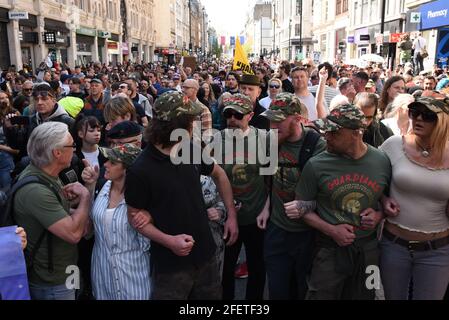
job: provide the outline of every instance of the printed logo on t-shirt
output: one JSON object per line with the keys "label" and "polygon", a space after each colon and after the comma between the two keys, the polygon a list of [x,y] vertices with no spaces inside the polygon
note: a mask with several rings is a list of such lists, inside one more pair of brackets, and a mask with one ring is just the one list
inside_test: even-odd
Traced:
{"label": "printed logo on t-shirt", "polygon": [[231,183],[234,195],[235,196],[243,195],[243,194],[251,192],[253,190],[252,186],[254,179],[258,177],[258,167],[254,165],[242,164],[237,164],[232,166],[231,175]]}
{"label": "printed logo on t-shirt", "polygon": [[365,175],[356,173],[352,173],[331,179],[326,183],[327,189],[331,197],[332,209],[336,219],[342,223],[346,223],[357,226],[360,226],[360,215],[365,209],[374,207],[383,188],[378,182]]}
{"label": "printed logo on t-shirt", "polygon": [[276,173],[274,177],[273,189],[280,198],[285,202],[294,200],[295,196],[295,187],[299,180],[300,176],[299,169],[297,168],[298,162],[298,156],[290,152],[286,151],[281,151],[279,154],[279,164]]}

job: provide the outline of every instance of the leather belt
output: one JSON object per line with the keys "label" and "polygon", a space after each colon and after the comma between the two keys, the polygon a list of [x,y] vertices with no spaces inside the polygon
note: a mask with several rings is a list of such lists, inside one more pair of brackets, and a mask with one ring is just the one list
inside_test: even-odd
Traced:
{"label": "leather belt", "polygon": [[421,251],[436,250],[449,244],[449,236],[442,238],[434,240],[424,241],[409,241],[401,238],[384,229],[383,232],[383,236],[389,240],[402,246],[405,247],[410,251]]}

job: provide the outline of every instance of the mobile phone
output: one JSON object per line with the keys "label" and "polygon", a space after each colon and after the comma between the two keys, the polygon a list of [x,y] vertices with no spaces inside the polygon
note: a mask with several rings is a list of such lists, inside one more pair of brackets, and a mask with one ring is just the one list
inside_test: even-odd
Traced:
{"label": "mobile phone", "polygon": [[25,116],[15,116],[10,119],[11,124],[14,125],[29,125],[29,117]]}

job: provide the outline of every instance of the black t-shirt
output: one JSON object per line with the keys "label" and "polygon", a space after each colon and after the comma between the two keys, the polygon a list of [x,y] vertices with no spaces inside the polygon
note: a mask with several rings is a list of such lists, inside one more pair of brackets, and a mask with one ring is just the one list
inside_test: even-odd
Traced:
{"label": "black t-shirt", "polygon": [[259,129],[269,130],[270,128],[270,122],[266,117],[260,116],[260,114],[266,111],[259,103],[258,101],[257,101],[253,111],[254,111],[254,115],[249,123],[252,126]]}
{"label": "black t-shirt", "polygon": [[210,259],[217,249],[210,230],[200,182],[200,175],[210,175],[214,168],[214,164],[209,165],[204,163],[198,165],[188,164],[173,164],[169,156],[163,154],[150,143],[128,170],[126,175],[125,192],[126,203],[134,208],[147,210],[151,215],[157,228],[166,234],[173,235],[187,234],[192,236],[195,242],[191,253],[186,257],[180,257],[176,255],[169,249],[153,241],[151,247],[151,260],[158,272],[170,272],[182,270],[189,266],[199,266]]}
{"label": "black t-shirt", "polygon": [[288,92],[294,94],[295,92],[295,91],[294,87],[292,83],[289,79],[284,79],[286,80],[282,80],[282,88],[284,92]]}

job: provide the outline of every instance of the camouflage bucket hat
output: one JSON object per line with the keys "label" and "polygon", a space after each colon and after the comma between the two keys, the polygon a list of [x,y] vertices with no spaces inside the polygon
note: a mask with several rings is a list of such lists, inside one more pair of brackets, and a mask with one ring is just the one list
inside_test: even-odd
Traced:
{"label": "camouflage bucket hat", "polygon": [[261,115],[267,118],[271,121],[276,122],[281,122],[285,120],[289,115],[293,115],[297,114],[307,118],[308,116],[308,112],[306,106],[303,104],[301,102],[297,96],[293,94],[284,92],[277,95],[271,103],[270,108],[263,113]]}
{"label": "camouflage bucket hat", "polygon": [[141,149],[137,147],[133,144],[128,143],[126,144],[120,145],[111,149],[107,148],[99,148],[102,154],[108,159],[115,162],[119,162],[124,163],[125,167],[129,167],[136,159],[140,155]]}
{"label": "camouflage bucket hat", "polygon": [[153,108],[154,113],[157,119],[163,121],[170,121],[175,118],[183,114],[192,115],[196,116],[201,114],[203,110],[200,105],[192,102],[188,99],[188,97],[179,92],[171,91],[163,94],[157,99]]}
{"label": "camouflage bucket hat", "polygon": [[326,119],[320,119],[315,121],[314,124],[321,130],[326,132],[335,131],[344,128],[355,130],[363,128],[366,128],[366,119],[364,114],[361,109],[354,105],[346,104],[337,107],[330,112]]}
{"label": "camouflage bucket hat", "polygon": [[421,97],[417,99],[416,100],[416,101],[412,103],[407,107],[412,108],[414,107],[412,106],[416,106],[423,105],[433,112],[438,113],[443,112],[449,115],[449,98],[441,99],[437,99],[430,97]]}
{"label": "camouflage bucket hat", "polygon": [[241,94],[236,94],[229,97],[224,98],[223,101],[223,112],[228,109],[232,109],[242,114],[248,114],[252,112],[253,108],[251,100],[248,96]]}

